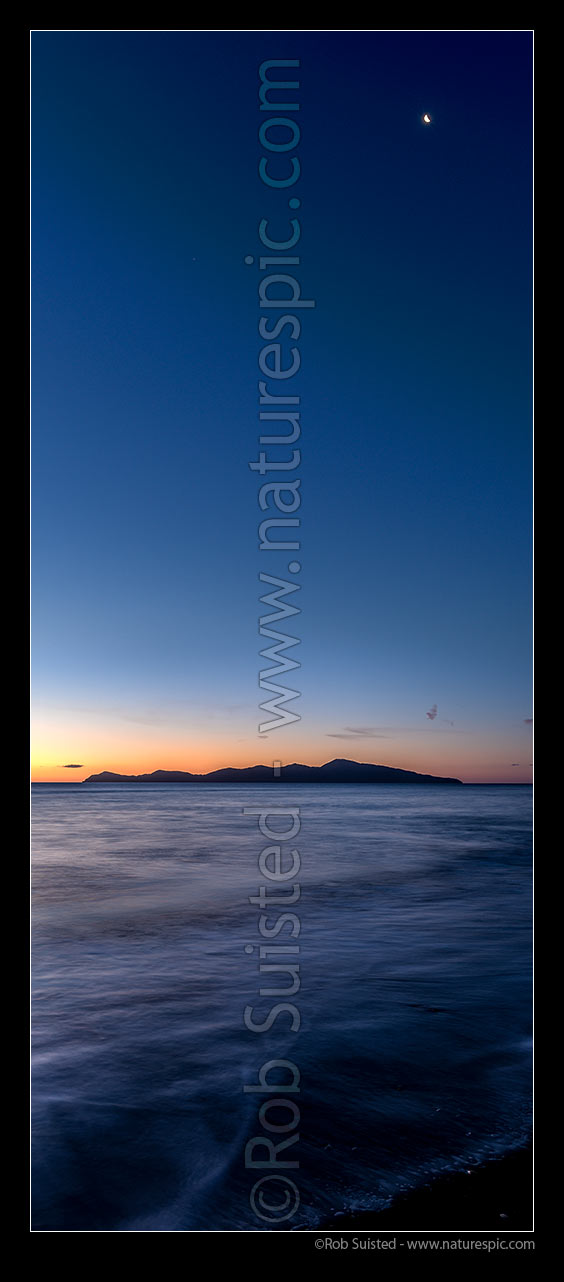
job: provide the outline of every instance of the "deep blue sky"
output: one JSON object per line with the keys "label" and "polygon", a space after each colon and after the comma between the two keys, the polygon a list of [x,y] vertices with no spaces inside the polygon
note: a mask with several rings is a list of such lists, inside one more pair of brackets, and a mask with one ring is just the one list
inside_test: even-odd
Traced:
{"label": "deep blue sky", "polygon": [[283,208],[258,179],[258,66],[265,58],[300,58],[301,284],[318,306],[302,315],[302,593],[299,725],[280,731],[273,752],[289,761],[348,756],[475,778],[528,778],[531,363],[531,35],[524,34],[421,33],[36,33],[32,40],[33,128],[33,415],[36,758],[38,777],[56,778],[62,762],[84,762],[86,769],[194,768],[270,758],[257,734],[258,608],[257,483],[246,464],[257,455],[258,270],[242,260],[258,251],[257,222]]}

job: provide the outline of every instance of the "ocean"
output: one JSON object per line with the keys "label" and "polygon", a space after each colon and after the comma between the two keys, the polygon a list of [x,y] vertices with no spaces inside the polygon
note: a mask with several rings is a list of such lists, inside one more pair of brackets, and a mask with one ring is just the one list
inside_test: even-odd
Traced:
{"label": "ocean", "polygon": [[[33,1030],[33,1229],[60,1231],[292,1230],[315,1227],[342,1212],[379,1211],[400,1191],[416,1188],[448,1170],[468,1169],[519,1145],[529,1135],[531,1116],[531,790],[525,786],[273,785],[34,785],[32,802]],[[276,808],[298,809],[300,833],[282,847],[284,869],[296,848],[302,865],[292,879],[275,883],[259,870],[259,856],[274,840],[260,834],[256,812]],[[299,1091],[285,1091],[297,1074],[285,1066],[266,1071],[274,1093],[247,1091],[270,1060],[284,1060],[299,1071]],[[289,906],[260,907],[259,887],[288,902],[299,882],[300,898]],[[261,1026],[277,1003],[287,1006],[261,1033],[245,1026],[244,1010]],[[270,940],[258,932],[261,917],[269,930],[285,912],[294,916]],[[292,1141],[274,1158],[300,1165],[272,1168],[272,1149],[286,1139]],[[299,966],[291,973],[259,972],[259,965]],[[289,996],[260,996],[260,988],[289,989]],[[299,951],[259,956],[259,946]],[[246,1155],[267,1165],[251,1167],[244,1161]],[[286,1203],[296,1214],[281,1219]]]}

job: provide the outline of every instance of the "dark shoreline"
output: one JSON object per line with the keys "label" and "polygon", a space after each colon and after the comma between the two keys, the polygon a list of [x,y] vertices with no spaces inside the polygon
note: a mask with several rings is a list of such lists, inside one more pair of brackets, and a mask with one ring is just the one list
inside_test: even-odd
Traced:
{"label": "dark shoreline", "polygon": [[533,1174],[532,1147],[530,1143],[523,1147],[487,1161],[483,1165],[454,1172],[439,1177],[431,1183],[397,1196],[389,1206],[381,1211],[339,1214],[321,1226],[323,1230],[338,1232],[350,1230],[369,1231],[377,1230],[452,1231],[531,1231],[533,1223],[533,1205],[532,1184]]}

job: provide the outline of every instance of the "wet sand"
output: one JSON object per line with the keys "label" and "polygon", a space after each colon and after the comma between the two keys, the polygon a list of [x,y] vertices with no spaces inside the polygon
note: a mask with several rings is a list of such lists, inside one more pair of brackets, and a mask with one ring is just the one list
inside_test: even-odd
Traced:
{"label": "wet sand", "polygon": [[352,1215],[338,1215],[323,1227],[332,1230],[361,1230],[488,1231],[529,1231],[532,1227],[532,1146],[528,1146],[469,1170],[465,1169],[439,1178],[431,1183],[397,1197],[389,1207],[379,1212],[365,1212]]}

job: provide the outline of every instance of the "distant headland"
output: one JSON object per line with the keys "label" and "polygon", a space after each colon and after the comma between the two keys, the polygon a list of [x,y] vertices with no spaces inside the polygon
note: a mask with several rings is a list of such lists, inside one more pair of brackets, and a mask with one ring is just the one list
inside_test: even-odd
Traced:
{"label": "distant headland", "polygon": [[295,763],[275,769],[271,766],[259,765],[243,768],[228,767],[205,774],[194,774],[189,772],[157,770],[151,773],[136,775],[127,775],[105,771],[89,776],[83,783],[201,783],[272,783],[276,781],[292,783],[339,783],[432,784],[463,785],[460,779],[425,774],[374,764],[364,763],[343,759],[337,759],[320,766],[311,766]]}

